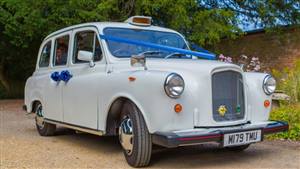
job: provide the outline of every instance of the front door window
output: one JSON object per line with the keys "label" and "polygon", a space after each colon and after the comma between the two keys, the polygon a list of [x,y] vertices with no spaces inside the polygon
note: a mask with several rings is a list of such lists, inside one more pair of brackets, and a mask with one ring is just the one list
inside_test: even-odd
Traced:
{"label": "front door window", "polygon": [[98,40],[97,35],[94,31],[81,31],[83,32],[78,32],[75,34],[74,41],[74,50],[73,59],[73,63],[84,63],[87,61],[82,61],[78,59],[78,54],[79,50],[81,50],[91,52],[93,53],[94,61],[96,62],[102,60],[102,56],[103,58],[101,47]]}

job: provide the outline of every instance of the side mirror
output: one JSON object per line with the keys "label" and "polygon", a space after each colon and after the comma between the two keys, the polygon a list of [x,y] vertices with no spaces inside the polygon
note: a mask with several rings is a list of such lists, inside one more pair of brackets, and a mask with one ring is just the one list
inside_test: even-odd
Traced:
{"label": "side mirror", "polygon": [[131,61],[130,59],[131,63],[131,66],[134,67],[144,67],[145,70],[147,70],[146,65],[146,59],[145,55],[141,54],[143,55],[132,55],[131,57]]}
{"label": "side mirror", "polygon": [[95,65],[93,61],[93,53],[88,51],[79,50],[78,52],[78,56],[77,58],[82,61],[88,61],[90,65],[90,67],[93,67]]}

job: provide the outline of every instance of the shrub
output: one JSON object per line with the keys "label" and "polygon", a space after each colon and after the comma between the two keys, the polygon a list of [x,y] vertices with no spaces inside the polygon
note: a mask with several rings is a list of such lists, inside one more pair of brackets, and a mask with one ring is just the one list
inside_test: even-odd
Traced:
{"label": "shrub", "polygon": [[298,60],[295,62],[295,66],[292,68],[286,68],[282,71],[274,70],[272,72],[274,76],[277,80],[277,88],[278,90],[282,90],[291,97],[290,102],[291,103],[295,103],[300,102],[300,60]]}
{"label": "shrub", "polygon": [[280,120],[288,122],[290,127],[288,132],[281,133],[273,135],[268,136],[269,139],[284,139],[295,140],[299,141],[300,139],[300,104],[296,104],[294,105],[284,105],[279,108],[276,109],[271,112],[270,120]]}
{"label": "shrub", "polygon": [[284,133],[281,133],[274,135],[268,137],[272,139],[277,138],[295,140],[300,140],[300,60],[296,60],[294,67],[290,68],[286,68],[282,71],[274,70],[272,72],[273,76],[277,79],[277,90],[281,90],[291,97],[289,102],[284,101],[280,101],[281,107],[274,110],[271,113],[270,119],[273,120],[281,120],[286,121],[289,123],[290,127],[289,131]]}

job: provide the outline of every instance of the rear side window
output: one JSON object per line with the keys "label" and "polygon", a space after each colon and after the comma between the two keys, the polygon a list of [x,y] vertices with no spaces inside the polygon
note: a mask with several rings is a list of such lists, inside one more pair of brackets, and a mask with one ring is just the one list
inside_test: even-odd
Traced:
{"label": "rear side window", "polygon": [[40,53],[39,67],[48,67],[49,65],[50,60],[51,48],[51,41],[50,41],[46,43],[43,47],[41,54]]}
{"label": "rear side window", "polygon": [[100,61],[102,58],[102,54],[101,47],[97,38],[97,34],[95,32],[91,31],[82,31],[84,32],[79,32],[75,34],[74,42],[73,63],[84,63],[87,61],[82,61],[78,59],[78,54],[79,50],[88,51],[88,52],[92,52],[94,57],[94,61]]}
{"label": "rear side window", "polygon": [[55,40],[55,49],[54,56],[53,65],[56,66],[66,65],[68,56],[69,37],[69,35],[64,36],[60,37]]}

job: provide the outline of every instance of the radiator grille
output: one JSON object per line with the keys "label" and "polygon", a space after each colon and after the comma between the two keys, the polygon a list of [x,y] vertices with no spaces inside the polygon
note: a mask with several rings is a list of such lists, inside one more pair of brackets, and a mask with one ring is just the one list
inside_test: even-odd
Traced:
{"label": "radiator grille", "polygon": [[213,114],[213,118],[214,120],[219,122],[226,121],[234,121],[243,119],[245,114],[244,92],[243,87],[243,81],[242,76],[240,73],[233,71],[224,71],[222,72],[218,72],[213,74],[212,77],[212,88]]}

